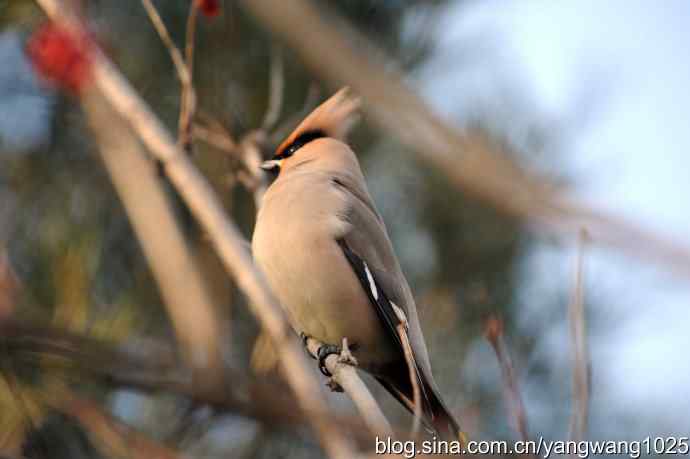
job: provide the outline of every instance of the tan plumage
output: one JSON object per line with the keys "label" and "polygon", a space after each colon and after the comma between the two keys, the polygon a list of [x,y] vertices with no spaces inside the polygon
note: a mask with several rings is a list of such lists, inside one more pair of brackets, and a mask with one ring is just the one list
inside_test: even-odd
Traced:
{"label": "tan plumage", "polygon": [[266,192],[257,219],[252,242],[254,257],[287,313],[294,329],[325,343],[339,345],[346,336],[361,367],[376,377],[403,405],[412,410],[412,385],[396,326],[395,306],[403,310],[407,323],[407,334],[414,356],[417,379],[422,392],[422,407],[425,420],[444,437],[458,439],[459,427],[442,402],[432,375],[427,350],[417,316],[415,302],[395,255],[384,224],[369,194],[356,156],[344,141],[360,103],[342,89],[312,112],[280,146],[274,159],[267,162],[268,167],[280,168],[278,176]]}

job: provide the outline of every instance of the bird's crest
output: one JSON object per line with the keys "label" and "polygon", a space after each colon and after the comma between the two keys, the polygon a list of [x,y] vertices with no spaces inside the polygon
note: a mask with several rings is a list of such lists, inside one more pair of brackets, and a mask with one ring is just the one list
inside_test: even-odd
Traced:
{"label": "bird's crest", "polygon": [[360,98],[352,95],[348,87],[344,87],[310,113],[297,127],[283,143],[277,149],[278,154],[295,142],[300,136],[313,132],[323,133],[325,136],[335,138],[344,141],[348,133],[354,125],[357,120],[358,110],[361,104]]}

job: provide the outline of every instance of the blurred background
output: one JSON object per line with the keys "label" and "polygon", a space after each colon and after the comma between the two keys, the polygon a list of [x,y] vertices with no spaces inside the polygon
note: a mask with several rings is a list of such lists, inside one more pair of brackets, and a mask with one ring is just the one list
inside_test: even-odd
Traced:
{"label": "blurred background", "polygon": [[[527,170],[539,172],[567,195],[682,246],[690,245],[690,163],[688,159],[690,106],[689,3],[684,1],[497,1],[341,0],[313,3],[327,21],[345,20],[367,38],[444,119],[464,132],[487,137]],[[512,358],[532,437],[567,440],[573,411],[573,357],[568,316],[577,265],[578,240],[553,237],[459,190],[442,174],[364,117],[352,138],[372,194],[382,214],[417,301],[437,380],[448,404],[472,438],[516,439],[505,402],[499,364],[483,333],[491,313],[503,319],[505,344]],[[0,0],[0,244],[3,250],[0,274],[0,315],[116,348],[173,347],[175,334],[149,266],[110,179],[77,98],[51,87],[35,75],[25,51],[27,37],[45,18],[31,0]],[[59,406],[62,399],[74,399],[153,440],[195,458],[236,457],[319,457],[324,454],[305,430],[210,404],[201,406],[175,390],[136,388],[33,354],[13,352],[12,339],[3,336],[0,388],[0,452],[19,457],[110,457],[94,432],[83,426],[93,420]],[[588,439],[643,440],[646,436],[690,434],[689,278],[636,255],[593,244],[585,246],[582,265],[587,338],[591,364]],[[272,63],[278,51],[284,70],[284,100],[279,121],[263,148],[267,156],[300,113],[335,90],[302,63],[299,54],[270,35],[234,1],[220,1],[218,14],[199,17],[194,72],[199,118],[238,138],[260,126],[268,103]],[[139,0],[91,0],[80,4],[97,40],[173,133],[176,129],[181,90],[170,58]],[[239,291],[223,270],[206,237],[158,171],[218,315],[222,362],[236,378],[271,379],[271,352]],[[248,239],[251,235],[255,211],[253,196],[242,186],[240,162],[216,145],[196,139],[192,156]],[[154,1],[175,42],[183,46],[189,1]],[[390,419],[405,426],[411,419],[373,384]],[[354,413],[346,396],[326,394],[338,412]]]}

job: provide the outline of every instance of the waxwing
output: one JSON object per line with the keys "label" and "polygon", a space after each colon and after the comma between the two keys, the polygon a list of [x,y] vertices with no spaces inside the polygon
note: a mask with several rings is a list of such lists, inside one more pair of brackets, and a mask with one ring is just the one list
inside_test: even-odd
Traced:
{"label": "waxwing", "polygon": [[286,312],[291,325],[301,336],[311,337],[332,347],[340,345],[345,337],[360,368],[370,373],[407,409],[414,412],[413,376],[416,381],[423,422],[444,438],[464,439],[458,424],[443,403],[432,374],[427,350],[419,323],[414,299],[395,255],[384,224],[369,193],[356,156],[345,142],[345,138],[357,115],[360,102],[344,88],[314,110],[278,148],[274,157],[261,166],[278,174],[265,194],[258,215],[252,241],[253,254],[257,263]]}

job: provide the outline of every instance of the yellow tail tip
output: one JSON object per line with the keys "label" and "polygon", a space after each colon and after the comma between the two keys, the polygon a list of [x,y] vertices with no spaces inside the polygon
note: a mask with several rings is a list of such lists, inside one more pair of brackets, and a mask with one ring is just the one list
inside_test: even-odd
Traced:
{"label": "yellow tail tip", "polygon": [[467,436],[464,432],[460,431],[458,434],[458,438],[461,443],[463,447],[466,446],[468,441]]}

